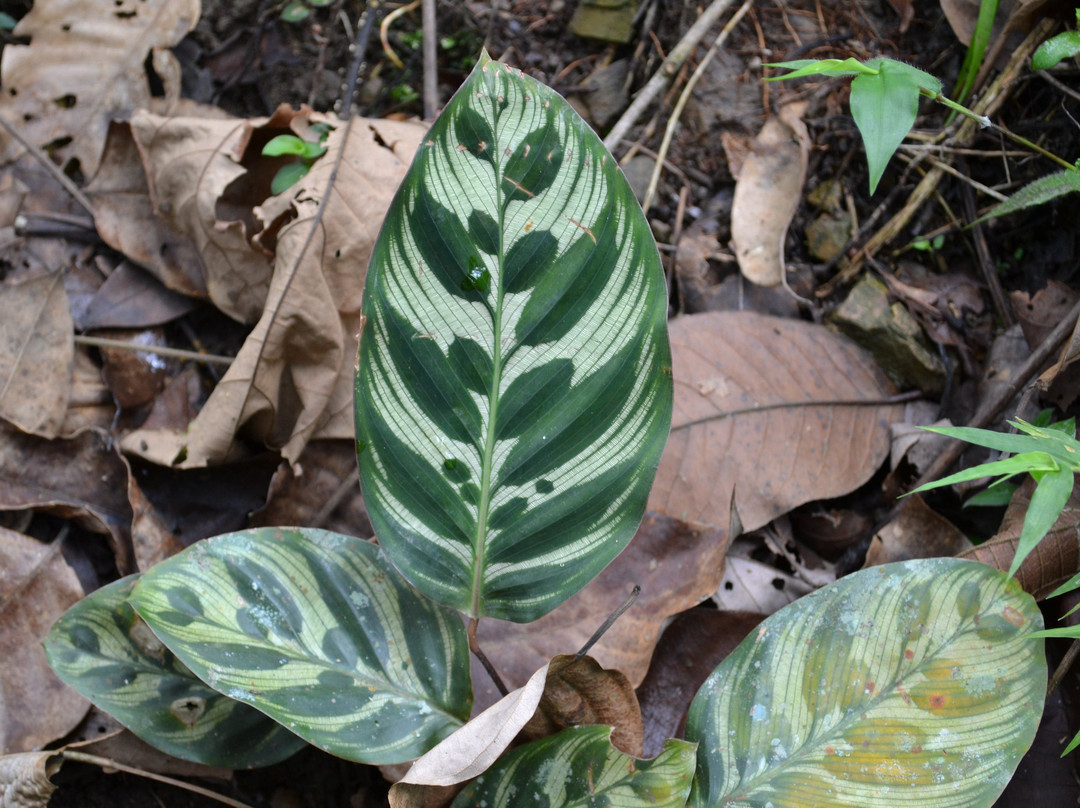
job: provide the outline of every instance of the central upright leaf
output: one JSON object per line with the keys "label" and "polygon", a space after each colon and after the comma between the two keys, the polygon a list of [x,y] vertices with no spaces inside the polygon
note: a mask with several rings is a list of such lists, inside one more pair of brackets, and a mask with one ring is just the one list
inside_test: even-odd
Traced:
{"label": "central upright leaf", "polygon": [[356,387],[357,438],[362,487],[378,540],[404,575],[423,592],[470,615],[526,621],[538,618],[580,589],[622,550],[636,531],[670,424],[672,396],[664,279],[654,241],[632,191],[599,139],[558,94],[532,79],[485,56],[433,126],[389,209],[368,270]]}

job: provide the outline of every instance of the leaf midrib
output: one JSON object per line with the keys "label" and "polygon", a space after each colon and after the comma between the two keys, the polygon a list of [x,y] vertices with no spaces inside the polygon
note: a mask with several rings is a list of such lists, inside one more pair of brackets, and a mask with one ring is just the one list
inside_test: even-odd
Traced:
{"label": "leaf midrib", "polygon": [[[498,148],[492,148],[492,163],[495,170],[498,240],[497,255],[498,273],[495,304],[492,310],[493,326],[493,339],[492,371],[487,428],[482,449],[480,493],[474,542],[474,559],[470,618],[475,620],[481,617],[481,596],[485,563],[488,520],[491,492],[491,479],[502,370],[502,321],[505,279],[505,209],[502,184],[502,166]],[[493,139],[498,142],[498,116],[496,113],[492,128]]]}

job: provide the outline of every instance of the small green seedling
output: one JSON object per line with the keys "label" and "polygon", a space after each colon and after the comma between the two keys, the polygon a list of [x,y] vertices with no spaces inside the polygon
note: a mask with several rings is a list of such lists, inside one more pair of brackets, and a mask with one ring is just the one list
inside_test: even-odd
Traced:
{"label": "small green seedling", "polygon": [[[1044,70],[1049,69],[1068,59],[1080,54],[1080,31],[1074,30],[1061,32],[1040,45],[1032,57],[1032,68],[1036,70]],[[1080,9],[1076,9],[1077,24],[1080,28]]]}
{"label": "small green seedling", "polygon": [[915,122],[920,94],[941,100],[942,83],[928,73],[896,60],[879,58],[862,63],[852,58],[842,60],[800,60],[769,65],[795,71],[771,80],[781,80],[813,75],[840,76],[853,76],[850,99],[852,115],[865,143],[870,177],[870,192],[875,191],[889,161]]}
{"label": "small green seedling", "polygon": [[280,14],[281,19],[287,22],[294,23],[301,22],[310,16],[313,7],[325,7],[331,4],[334,0],[300,0],[294,0],[285,5]]}
{"label": "small green seedling", "polygon": [[327,152],[325,142],[332,127],[324,123],[315,123],[311,127],[320,134],[319,142],[306,141],[294,135],[279,135],[268,141],[261,152],[265,156],[297,156],[299,160],[281,167],[272,180],[271,189],[273,194],[279,194],[296,184],[308,173],[315,160]]}

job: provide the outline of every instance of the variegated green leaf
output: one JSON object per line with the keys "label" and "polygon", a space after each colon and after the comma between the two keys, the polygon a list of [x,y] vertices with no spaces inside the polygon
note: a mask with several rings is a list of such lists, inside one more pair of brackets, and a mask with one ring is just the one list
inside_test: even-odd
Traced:
{"label": "variegated green leaf", "polygon": [[592,808],[596,806],[611,806],[619,808],[682,808],[686,803],[695,766],[693,743],[668,739],[658,757],[648,760],[637,759],[616,749],[610,742],[611,726],[582,726],[568,729],[519,748],[504,757],[457,796],[450,808],[515,808],[522,805],[565,808]]}
{"label": "variegated green leaf", "polygon": [[130,601],[164,643],[201,679],[219,692],[257,708],[316,746],[342,757],[377,764],[407,761],[428,750],[467,719],[471,706],[467,640],[460,616],[421,597],[398,574],[377,546],[359,539],[308,528],[267,528],[244,531],[203,541],[147,571],[135,589]]}
{"label": "variegated green leaf", "polygon": [[173,656],[126,602],[137,576],[131,576],[97,590],[73,606],[53,625],[44,645],[49,661],[61,679],[148,743],[176,757],[228,768],[266,766],[284,759],[305,745],[304,741],[258,711],[210,689]]}
{"label": "variegated green leaf", "polygon": [[922,806],[971,808],[993,804],[1036,734],[1046,683],[1046,664],[1041,641],[1031,639],[1043,622],[1034,600],[1002,573],[976,562],[942,558],[887,565],[858,572],[799,600],[767,619],[705,682],[691,706],[685,737],[698,742],[698,769],[690,802],[695,808],[718,806]]}
{"label": "variegated green leaf", "polygon": [[597,137],[556,92],[485,55],[433,126],[388,211],[368,269],[356,389],[357,434],[362,487],[378,540],[405,576],[423,592],[474,617],[487,615],[519,621],[535,620],[586,584],[628,543],[638,525],[670,424],[672,388],[666,326],[666,291],[655,243],[630,187]]}

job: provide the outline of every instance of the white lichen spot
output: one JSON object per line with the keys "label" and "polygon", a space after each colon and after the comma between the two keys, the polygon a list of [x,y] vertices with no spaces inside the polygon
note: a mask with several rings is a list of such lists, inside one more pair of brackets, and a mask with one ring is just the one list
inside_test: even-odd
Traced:
{"label": "white lichen spot", "polygon": [[362,592],[357,590],[350,593],[349,599],[352,604],[358,608],[363,609],[369,608],[370,600],[367,595]]}
{"label": "white lichen spot", "polygon": [[753,721],[764,721],[767,717],[767,708],[761,704],[756,704],[751,707],[750,714]]}

